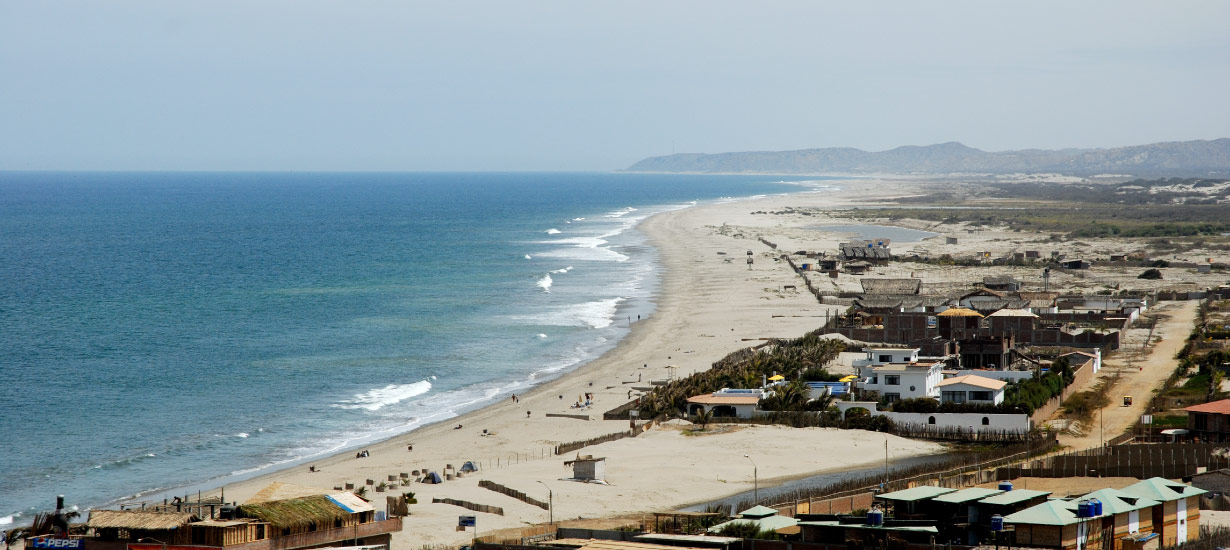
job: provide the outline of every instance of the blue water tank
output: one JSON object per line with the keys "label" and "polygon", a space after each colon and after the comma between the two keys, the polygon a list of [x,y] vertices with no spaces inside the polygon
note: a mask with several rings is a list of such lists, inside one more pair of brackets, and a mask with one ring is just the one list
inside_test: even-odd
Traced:
{"label": "blue water tank", "polygon": [[873,509],[868,512],[866,521],[867,525],[872,526],[878,527],[883,525],[883,512],[877,509]]}
{"label": "blue water tank", "polygon": [[1091,517],[1097,517],[1103,515],[1102,505],[1101,501],[1095,498],[1091,498],[1089,502],[1091,506]]}
{"label": "blue water tank", "polygon": [[991,527],[992,531],[1002,531],[1004,526],[1004,521],[1002,516],[998,514],[991,516]]}
{"label": "blue water tank", "polygon": [[1092,504],[1086,500],[1082,500],[1077,503],[1077,514],[1076,514],[1078,518],[1088,518],[1093,516],[1092,511]]}
{"label": "blue water tank", "polygon": [[1013,484],[1009,481],[1003,481],[998,484],[998,489],[1002,491],[1013,491]]}

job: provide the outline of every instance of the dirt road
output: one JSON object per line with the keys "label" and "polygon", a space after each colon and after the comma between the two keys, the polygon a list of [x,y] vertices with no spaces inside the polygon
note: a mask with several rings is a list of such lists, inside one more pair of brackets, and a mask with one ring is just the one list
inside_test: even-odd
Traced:
{"label": "dirt road", "polygon": [[[1120,379],[1110,391],[1110,404],[1094,416],[1089,426],[1083,427],[1084,436],[1062,435],[1058,438],[1062,445],[1075,449],[1082,449],[1100,446],[1104,440],[1122,434],[1140,418],[1152,397],[1177,366],[1176,353],[1180,350],[1193,327],[1199,301],[1160,302],[1149,313],[1158,316],[1158,321],[1144,357],[1132,350],[1115,351],[1104,358],[1102,371],[1090,381],[1085,389],[1092,388],[1105,378],[1119,375]],[[1123,406],[1123,396],[1133,396],[1132,406]]]}

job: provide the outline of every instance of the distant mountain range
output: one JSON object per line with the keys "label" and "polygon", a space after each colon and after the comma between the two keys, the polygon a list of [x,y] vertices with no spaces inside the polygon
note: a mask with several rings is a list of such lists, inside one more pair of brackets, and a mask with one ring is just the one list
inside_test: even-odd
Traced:
{"label": "distant mountain range", "polygon": [[1161,143],[1105,149],[1024,150],[993,152],[983,151],[954,142],[925,146],[905,146],[882,152],[870,152],[852,148],[826,148],[773,152],[740,152],[709,154],[675,154],[644,159],[629,167],[626,171],[643,172],[757,173],[803,174],[816,173],[856,174],[865,173],[926,174],[975,173],[1005,174],[1016,173],[1056,173],[1085,176],[1107,174],[1158,177],[1230,177],[1230,137],[1210,141],[1206,140]]}

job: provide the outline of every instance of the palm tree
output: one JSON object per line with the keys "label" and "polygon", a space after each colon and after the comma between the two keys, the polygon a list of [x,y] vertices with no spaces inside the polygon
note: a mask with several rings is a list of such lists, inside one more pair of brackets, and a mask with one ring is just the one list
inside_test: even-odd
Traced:
{"label": "palm tree", "polygon": [[701,431],[707,430],[707,426],[713,419],[713,413],[712,409],[702,408],[700,412],[695,415],[695,420],[701,427]]}

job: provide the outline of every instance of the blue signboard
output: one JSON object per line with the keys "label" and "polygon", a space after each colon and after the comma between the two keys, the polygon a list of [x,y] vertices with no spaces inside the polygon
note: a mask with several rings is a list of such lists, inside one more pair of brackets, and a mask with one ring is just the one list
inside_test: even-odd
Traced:
{"label": "blue signboard", "polygon": [[31,539],[29,547],[33,548],[48,549],[77,550],[84,548],[83,539],[75,539],[40,537]]}
{"label": "blue signboard", "polygon": [[476,527],[476,516],[459,516],[459,521],[458,525],[462,527]]}

